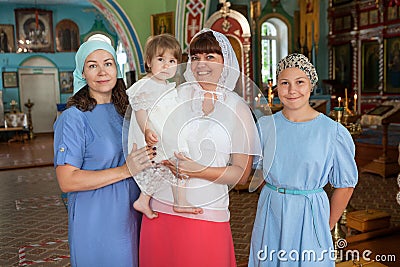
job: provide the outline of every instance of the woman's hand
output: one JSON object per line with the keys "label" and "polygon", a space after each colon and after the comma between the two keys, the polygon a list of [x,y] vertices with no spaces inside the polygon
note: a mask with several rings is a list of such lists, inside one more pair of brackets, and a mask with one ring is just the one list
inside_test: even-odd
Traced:
{"label": "woman's hand", "polygon": [[188,157],[187,157],[182,153],[173,152],[176,158],[174,158],[167,160],[162,161],[162,164],[169,168],[174,175],[177,176],[177,170],[179,174],[177,178],[183,178],[200,177],[200,173],[206,169],[207,167],[200,164],[199,164]]}
{"label": "woman's hand", "polygon": [[178,171],[178,178],[183,179],[188,178],[198,178],[221,184],[235,185],[238,183],[245,184],[250,174],[251,170],[252,160],[253,160],[252,156],[244,154],[232,154],[231,166],[215,167],[202,165],[180,153],[174,152],[176,159],[163,160],[162,163],[170,169],[172,173],[176,176]]}
{"label": "woman's hand", "polygon": [[153,166],[154,162],[150,161],[154,158],[153,152],[155,151],[151,147],[147,146],[139,149],[137,149],[137,146],[134,142],[131,153],[127,156],[126,161],[126,166],[127,166],[131,176],[134,176],[146,168]]}
{"label": "woman's hand", "polygon": [[99,170],[82,170],[70,164],[58,165],[56,169],[57,178],[61,189],[63,192],[84,191],[97,189],[120,181],[135,175],[144,169],[153,165],[151,159],[154,157],[152,147],[145,147],[137,150],[137,144],[133,144],[132,152],[127,156],[125,164],[118,167]]}

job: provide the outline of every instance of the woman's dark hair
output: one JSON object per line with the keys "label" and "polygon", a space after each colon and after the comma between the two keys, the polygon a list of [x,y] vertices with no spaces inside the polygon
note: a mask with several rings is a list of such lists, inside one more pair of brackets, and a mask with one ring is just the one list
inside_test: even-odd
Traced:
{"label": "woman's dark hair", "polygon": [[191,55],[203,53],[216,53],[220,55],[222,55],[222,50],[212,31],[208,31],[202,33],[197,36],[191,41],[189,50],[190,54]]}
{"label": "woman's dark hair", "polygon": [[[73,106],[84,112],[93,110],[97,104],[96,100],[90,96],[89,91],[88,85],[86,85],[78,91],[78,92],[68,99],[67,103],[66,108]],[[112,91],[111,101],[114,105],[117,111],[121,116],[125,116],[126,109],[129,103],[127,94],[126,93],[126,86],[124,81],[122,78],[118,78],[115,86]]]}

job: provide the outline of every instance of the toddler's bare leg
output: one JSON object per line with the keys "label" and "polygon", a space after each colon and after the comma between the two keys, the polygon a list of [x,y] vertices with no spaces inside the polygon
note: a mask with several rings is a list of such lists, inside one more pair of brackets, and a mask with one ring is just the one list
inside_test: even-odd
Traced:
{"label": "toddler's bare leg", "polygon": [[140,195],[137,200],[133,203],[133,207],[138,211],[141,212],[146,215],[149,219],[153,219],[159,216],[158,215],[158,214],[152,210],[150,206],[150,202],[151,196],[147,195],[143,193],[140,193]]}
{"label": "toddler's bare leg", "polygon": [[[181,213],[202,214],[203,212],[202,208],[195,207],[190,203],[187,201],[186,196],[186,189],[184,186],[180,186],[172,185],[172,189],[174,197],[174,205],[173,210],[176,212]],[[177,182],[180,184],[183,182]]]}

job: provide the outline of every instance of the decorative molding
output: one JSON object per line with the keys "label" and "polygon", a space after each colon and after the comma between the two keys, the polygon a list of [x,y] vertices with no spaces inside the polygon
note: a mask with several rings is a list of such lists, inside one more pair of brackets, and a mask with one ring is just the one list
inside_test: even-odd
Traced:
{"label": "decorative molding", "polygon": [[384,46],[383,39],[381,38],[378,39],[379,45],[379,87],[380,95],[383,95],[384,81]]}
{"label": "decorative molding", "polygon": [[[235,20],[240,24],[242,33],[241,36],[242,38],[251,37],[251,31],[249,23],[245,17],[239,12],[234,10],[230,10],[229,18]],[[211,15],[209,19],[205,22],[204,26],[207,27],[211,27],[218,20],[222,18],[222,16],[219,12],[215,12],[215,13]]]}
{"label": "decorative molding", "polygon": [[[358,53],[359,48],[358,47],[357,43],[355,40],[351,40],[352,54],[353,55],[352,60],[352,70],[353,74],[352,79],[352,85],[354,90],[357,91],[361,86],[358,76],[359,71],[358,66],[361,66],[361,64],[357,64],[359,60]],[[360,96],[360,92],[357,92],[358,96]]]}
{"label": "decorative molding", "polygon": [[386,35],[393,35],[397,36],[400,35],[400,24],[396,24],[398,25],[388,25],[386,29]]}
{"label": "decorative molding", "polygon": [[128,58],[128,62],[130,70],[135,70],[138,75],[146,73],[143,62],[143,54],[139,39],[135,29],[128,16],[127,15],[115,0],[88,0],[95,8],[100,11],[113,27],[117,33],[119,38],[123,45]]}
{"label": "decorative molding", "polygon": [[208,14],[210,0],[177,0],[177,9],[175,17],[176,24],[175,29],[177,40],[181,43],[182,51],[186,52],[190,42],[193,36],[203,28],[204,22]]}
{"label": "decorative molding", "polygon": [[383,33],[384,27],[382,26],[378,26],[380,27],[376,27],[368,29],[364,29],[359,31],[359,37],[360,41],[370,39],[382,39],[383,37]]}

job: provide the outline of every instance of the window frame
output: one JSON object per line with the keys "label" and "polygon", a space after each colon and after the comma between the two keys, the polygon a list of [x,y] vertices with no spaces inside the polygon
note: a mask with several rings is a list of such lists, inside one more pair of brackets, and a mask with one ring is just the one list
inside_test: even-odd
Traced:
{"label": "window frame", "polygon": [[[259,72],[258,74],[259,86],[264,89],[265,84],[263,82],[262,70],[263,66],[262,61],[262,41],[263,39],[261,33],[262,25],[266,22],[272,23],[277,29],[277,40],[276,45],[278,52],[276,56],[277,58],[277,62],[283,57],[291,53],[292,49],[292,29],[291,24],[287,18],[279,14],[275,13],[273,14],[269,14],[263,17],[258,21],[257,26],[257,34],[259,37],[258,44],[258,48],[257,63]],[[273,73],[273,84],[275,84],[275,73]],[[283,33],[287,36],[282,36],[282,28],[284,28],[285,33]],[[287,45],[284,46],[285,41]],[[282,40],[286,38],[286,41]]]}

